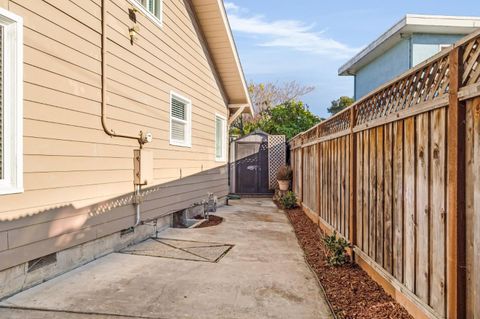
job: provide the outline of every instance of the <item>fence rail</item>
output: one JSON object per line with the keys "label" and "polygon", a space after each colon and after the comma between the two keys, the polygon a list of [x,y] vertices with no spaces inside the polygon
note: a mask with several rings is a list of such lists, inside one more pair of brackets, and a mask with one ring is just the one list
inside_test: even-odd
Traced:
{"label": "fence rail", "polygon": [[480,33],[476,32],[453,46],[376,90],[347,109],[290,140],[291,158],[294,175],[293,188],[308,215],[327,231],[336,231],[354,244],[355,260],[375,278],[417,318],[480,318],[480,273],[474,270],[480,268]]}

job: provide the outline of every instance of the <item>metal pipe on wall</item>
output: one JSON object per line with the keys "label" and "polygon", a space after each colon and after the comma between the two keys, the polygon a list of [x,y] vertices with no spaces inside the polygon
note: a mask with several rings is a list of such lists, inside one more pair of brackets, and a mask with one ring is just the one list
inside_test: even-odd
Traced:
{"label": "metal pipe on wall", "polygon": [[141,130],[138,136],[134,136],[122,134],[117,134],[113,129],[109,129],[107,123],[107,113],[106,115],[107,102],[106,98],[107,94],[107,75],[106,71],[107,67],[106,58],[107,52],[106,48],[107,40],[107,36],[106,32],[107,28],[107,20],[106,22],[107,15],[106,4],[108,0],[102,0],[101,3],[102,7],[101,16],[102,22],[101,53],[101,74],[102,72],[101,85],[102,88],[101,97],[102,102],[101,107],[101,118],[102,126],[106,134],[112,137],[116,137],[136,140],[139,144],[141,148],[145,142]]}
{"label": "metal pipe on wall", "polygon": [[[106,22],[107,14],[107,10],[106,5],[108,0],[101,0],[101,28],[102,32],[101,43],[101,121],[104,132],[110,136],[115,137],[136,140],[139,144],[140,149],[142,149],[144,144],[150,142],[152,138],[150,133],[144,134],[141,130],[138,136],[134,136],[123,134],[117,134],[113,129],[109,129],[107,123],[107,115],[106,111],[107,105],[107,52],[106,48],[107,42],[107,20]],[[137,227],[141,222],[141,185],[135,185],[135,191],[133,203],[135,207],[136,215],[135,223],[133,227]]]}

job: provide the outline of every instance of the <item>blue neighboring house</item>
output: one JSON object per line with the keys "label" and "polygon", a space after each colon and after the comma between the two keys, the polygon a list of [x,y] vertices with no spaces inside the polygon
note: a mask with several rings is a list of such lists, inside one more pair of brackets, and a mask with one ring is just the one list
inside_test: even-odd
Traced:
{"label": "blue neighboring house", "polygon": [[354,98],[358,100],[373,90],[434,55],[480,27],[480,17],[439,16],[425,15],[413,15],[409,14],[342,66],[337,73],[342,76],[354,76]]}

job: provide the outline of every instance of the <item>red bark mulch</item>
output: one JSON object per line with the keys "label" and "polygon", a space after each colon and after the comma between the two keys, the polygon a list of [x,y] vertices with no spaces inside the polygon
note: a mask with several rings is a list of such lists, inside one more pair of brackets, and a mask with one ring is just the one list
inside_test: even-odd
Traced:
{"label": "red bark mulch", "polygon": [[204,228],[209,227],[216,226],[223,222],[223,218],[215,215],[209,215],[209,219],[194,228]]}
{"label": "red bark mulch", "polygon": [[296,235],[305,253],[308,262],[317,275],[338,318],[351,319],[369,319],[374,318],[397,319],[413,319],[402,306],[401,306],[389,295],[358,266],[350,263],[339,267],[333,267],[328,265],[326,259],[326,248],[322,240],[322,235],[317,225],[315,225],[301,209],[297,209],[287,210],[288,216],[295,230]]}

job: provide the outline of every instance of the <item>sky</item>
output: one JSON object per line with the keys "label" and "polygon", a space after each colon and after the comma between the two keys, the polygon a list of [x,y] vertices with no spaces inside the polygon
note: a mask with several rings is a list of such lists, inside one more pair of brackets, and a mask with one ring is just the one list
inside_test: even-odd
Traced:
{"label": "sky", "polygon": [[417,14],[480,16],[480,3],[476,0],[404,0],[400,1],[378,0],[327,0],[298,0],[293,2],[284,0],[224,0],[246,78],[248,82],[282,82],[294,80],[304,85],[314,86],[315,90],[301,99],[308,104],[311,111],[322,117],[328,117],[327,109],[331,101],[341,96],[353,96],[353,77],[338,77],[338,68],[401,19],[408,13]]}

